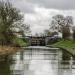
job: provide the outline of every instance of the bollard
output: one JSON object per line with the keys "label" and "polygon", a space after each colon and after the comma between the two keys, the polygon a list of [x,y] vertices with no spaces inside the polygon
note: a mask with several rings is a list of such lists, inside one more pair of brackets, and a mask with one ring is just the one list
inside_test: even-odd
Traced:
{"label": "bollard", "polygon": [[70,69],[72,69],[73,59],[72,55],[70,58],[69,64],[70,62]]}

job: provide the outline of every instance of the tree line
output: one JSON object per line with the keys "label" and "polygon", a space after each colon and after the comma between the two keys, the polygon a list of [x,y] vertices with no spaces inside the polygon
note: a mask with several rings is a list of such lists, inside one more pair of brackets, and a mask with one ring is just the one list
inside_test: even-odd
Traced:
{"label": "tree line", "polygon": [[24,17],[23,16],[25,15],[21,14],[21,13],[17,8],[13,7],[11,3],[10,2],[0,1],[0,44],[3,45],[12,44],[13,42],[13,38],[14,40],[16,36],[14,35],[14,31],[12,31],[16,29],[14,28],[18,28],[20,31],[21,32],[22,32],[23,37],[28,30],[29,32],[29,25],[25,24],[24,23]]}
{"label": "tree line", "polygon": [[71,38],[75,40],[75,28],[73,18],[72,16],[66,16],[59,14],[52,16],[52,20],[51,21],[49,30],[45,30],[43,35],[44,35],[48,36],[53,34],[56,33],[60,32],[62,34],[62,38],[65,39],[71,39]]}

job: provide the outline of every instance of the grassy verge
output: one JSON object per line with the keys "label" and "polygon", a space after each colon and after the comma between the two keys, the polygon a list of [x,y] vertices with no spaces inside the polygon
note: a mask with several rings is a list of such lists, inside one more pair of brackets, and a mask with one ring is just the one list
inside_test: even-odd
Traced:
{"label": "grassy verge", "polygon": [[71,53],[75,55],[75,41],[69,40],[62,40],[52,45],[55,47],[57,47],[65,49]]}
{"label": "grassy verge", "polygon": [[7,55],[12,54],[23,49],[21,48],[27,46],[27,42],[23,41],[23,39],[19,38],[15,38],[11,41],[13,41],[13,44],[11,45],[2,45],[4,46],[0,45],[0,55]]}
{"label": "grassy verge", "polygon": [[23,50],[19,47],[6,46],[4,45],[5,46],[0,46],[0,55],[9,55],[21,50]]}
{"label": "grassy verge", "polygon": [[17,46],[23,47],[27,46],[27,42],[23,41],[24,40],[20,38],[17,38],[13,39],[13,44]]}

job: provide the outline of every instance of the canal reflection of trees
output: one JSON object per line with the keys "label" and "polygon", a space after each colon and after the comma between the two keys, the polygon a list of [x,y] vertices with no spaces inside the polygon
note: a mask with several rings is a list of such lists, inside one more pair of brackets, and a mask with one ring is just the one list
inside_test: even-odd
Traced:
{"label": "canal reflection of trees", "polygon": [[11,75],[10,72],[10,66],[9,62],[5,61],[7,62],[3,61],[0,61],[0,75]]}
{"label": "canal reflection of trees", "polygon": [[70,57],[73,56],[66,51],[62,50],[62,59],[65,60],[70,60]]}
{"label": "canal reflection of trees", "polygon": [[[70,64],[70,60],[74,65],[75,63],[75,57],[70,53],[64,50],[62,50],[62,64]],[[72,58],[72,59],[71,60],[71,58]]]}
{"label": "canal reflection of trees", "polygon": [[0,75],[11,75],[10,67],[11,63],[12,65],[14,61],[12,61],[11,55],[3,55],[5,56],[0,56]]}

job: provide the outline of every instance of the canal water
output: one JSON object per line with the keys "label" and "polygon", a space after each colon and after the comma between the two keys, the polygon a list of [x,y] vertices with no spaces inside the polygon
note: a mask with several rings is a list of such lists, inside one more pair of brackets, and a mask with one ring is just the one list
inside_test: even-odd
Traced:
{"label": "canal water", "polygon": [[18,52],[15,54],[10,56],[8,61],[0,61],[0,75],[75,75],[75,65],[73,57],[68,53],[63,51],[64,50],[57,49],[59,48],[53,48],[45,47],[41,46],[43,47],[34,46],[34,47],[32,46],[31,48],[31,46],[27,48],[24,48],[24,50],[20,52]]}

